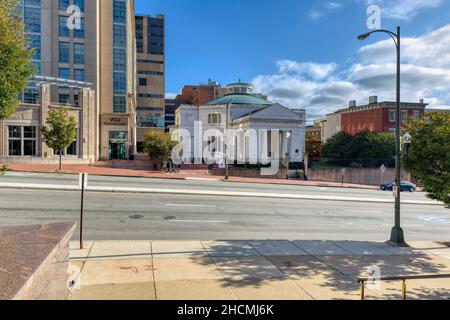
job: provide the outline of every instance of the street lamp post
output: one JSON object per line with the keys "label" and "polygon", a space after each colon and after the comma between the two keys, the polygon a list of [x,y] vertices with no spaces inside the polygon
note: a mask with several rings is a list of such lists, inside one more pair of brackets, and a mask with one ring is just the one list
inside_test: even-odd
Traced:
{"label": "street lamp post", "polygon": [[392,230],[390,241],[397,245],[405,245],[403,228],[401,228],[400,217],[400,202],[401,190],[400,186],[401,182],[401,157],[400,159],[401,149],[400,127],[401,121],[401,110],[400,106],[401,102],[400,89],[401,69],[400,71],[401,61],[401,42],[400,27],[397,27],[397,34],[388,30],[375,30],[358,36],[358,40],[364,40],[374,33],[378,33],[380,32],[388,34],[394,41],[397,49],[397,56],[396,97],[396,154],[395,158],[396,176],[395,211],[395,225]]}
{"label": "street lamp post", "polygon": [[226,118],[225,125],[224,144],[224,155],[225,173],[224,180],[227,181],[229,180],[229,172],[228,153],[228,136],[229,116],[230,111],[231,103],[228,103],[226,109]]}

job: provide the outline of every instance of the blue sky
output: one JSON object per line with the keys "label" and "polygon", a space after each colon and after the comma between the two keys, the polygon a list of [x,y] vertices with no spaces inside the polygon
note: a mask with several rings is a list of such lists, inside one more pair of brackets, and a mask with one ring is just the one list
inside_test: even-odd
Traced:
{"label": "blue sky", "polygon": [[[416,100],[421,97],[436,106],[450,106],[450,0],[280,0],[136,0],[136,12],[144,14],[166,14],[166,93],[177,93],[184,84],[198,84],[211,78],[225,84],[241,79],[255,84],[257,90],[269,95],[270,99],[293,108],[306,108],[311,118],[318,117],[339,107],[344,107],[347,100],[355,99],[362,103],[368,95],[379,95],[381,99],[390,100],[394,98],[393,83],[395,67],[393,69],[394,46],[381,35],[375,35],[363,43],[356,40],[358,34],[368,31],[366,10],[369,4],[378,4],[382,11],[382,28],[393,29],[400,24],[405,41],[403,100]],[[431,80],[432,84],[427,87],[425,79]],[[419,75],[424,84],[416,79]],[[415,89],[414,83],[421,87]]]}

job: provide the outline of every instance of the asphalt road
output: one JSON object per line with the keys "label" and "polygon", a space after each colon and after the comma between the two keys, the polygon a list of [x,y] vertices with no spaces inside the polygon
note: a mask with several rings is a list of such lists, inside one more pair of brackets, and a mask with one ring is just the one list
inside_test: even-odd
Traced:
{"label": "asphalt road", "polygon": [[[205,240],[236,239],[341,240],[387,240],[393,223],[393,204],[325,201],[253,198],[238,197],[134,194],[107,193],[87,192],[85,200],[85,238],[95,240],[185,240],[198,239]],[[75,221],[79,220],[80,193],[76,191],[14,190],[0,189],[0,224],[25,224],[67,221]],[[100,177],[90,177],[90,184],[141,185],[174,188],[207,188],[211,189],[224,188],[239,188],[253,191],[260,190],[274,192],[294,192],[318,194],[328,193],[354,196],[358,195],[370,197],[390,197],[391,193],[372,190],[347,189],[238,184],[204,181],[178,181]],[[440,206],[416,205],[402,205],[402,221],[407,240],[450,240],[450,210]],[[77,183],[76,176],[28,175],[3,177],[2,181],[14,182],[21,181],[32,183]],[[424,199],[424,195],[420,193],[404,195],[415,200]]]}

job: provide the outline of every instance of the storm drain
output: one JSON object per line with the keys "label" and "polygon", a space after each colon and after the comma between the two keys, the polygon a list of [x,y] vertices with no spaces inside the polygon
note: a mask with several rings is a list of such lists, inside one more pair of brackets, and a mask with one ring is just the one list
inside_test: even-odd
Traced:
{"label": "storm drain", "polygon": [[136,220],[140,220],[144,218],[144,216],[142,215],[134,215],[130,216],[130,219]]}

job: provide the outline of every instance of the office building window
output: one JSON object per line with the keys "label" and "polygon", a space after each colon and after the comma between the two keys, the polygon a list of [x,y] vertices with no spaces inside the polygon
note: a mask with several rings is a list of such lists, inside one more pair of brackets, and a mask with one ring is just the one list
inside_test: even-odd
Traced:
{"label": "office building window", "polygon": [[67,9],[70,5],[70,0],[59,0],[59,10],[64,11],[68,10]]}
{"label": "office building window", "polygon": [[85,70],[83,69],[74,69],[74,80],[79,81],[80,81],[84,82],[85,80]]}
{"label": "office building window", "polygon": [[69,105],[70,103],[70,95],[68,94],[59,94],[59,104],[65,105]]}
{"label": "office building window", "polygon": [[59,68],[59,78],[64,79],[70,79],[70,69],[68,68]]}
{"label": "office building window", "polygon": [[62,63],[70,63],[70,44],[66,42],[59,42],[59,62]]}
{"label": "office building window", "polygon": [[126,43],[126,38],[127,40],[126,33],[126,26],[124,25],[120,25],[114,24],[113,29],[113,39],[114,47],[116,47],[125,48],[127,44]]}
{"label": "office building window", "polygon": [[8,145],[9,149],[8,152],[9,156],[36,156],[36,127],[32,126],[8,126]]}
{"label": "office building window", "polygon": [[220,124],[221,122],[221,114],[219,113],[212,113],[214,114],[209,114],[208,117],[208,123],[211,124]]}
{"label": "office building window", "polygon": [[59,150],[53,150],[53,155],[58,156],[61,154],[62,156],[68,156],[66,155],[75,156],[78,154],[77,145],[77,139],[76,139],[64,150],[62,150],[62,154],[61,151]]}
{"label": "office building window", "polygon": [[402,111],[402,122],[407,122],[408,118],[408,111]]}
{"label": "office building window", "polygon": [[80,44],[76,43],[75,45],[74,43],[74,63],[77,64],[84,64],[85,48],[84,44]]}
{"label": "office building window", "polygon": [[59,16],[59,36],[62,37],[69,37],[70,35],[70,31],[67,26],[68,17],[64,16]]}
{"label": "office building window", "polygon": [[126,97],[122,96],[114,96],[113,99],[113,113],[126,113]]}
{"label": "office building window", "polygon": [[147,79],[145,78],[139,78],[139,86],[147,86]]}
{"label": "office building window", "polygon": [[31,7],[25,6],[24,11],[24,16],[25,32],[36,33],[40,33],[41,31],[41,11],[39,7]]}
{"label": "office building window", "polygon": [[74,156],[78,154],[77,149],[77,140],[74,140],[69,147],[67,147],[66,151],[66,155],[72,155]]}
{"label": "office building window", "polygon": [[33,104],[37,104],[39,103],[40,93],[38,88],[34,88],[30,87],[24,90],[22,99],[23,103]]}
{"label": "office building window", "polygon": [[74,31],[74,38],[78,38],[83,39],[85,36],[85,20],[84,18],[80,18],[80,28],[75,28]]}
{"label": "office building window", "polygon": [[118,23],[125,24],[126,22],[126,4],[125,0],[114,0],[113,3],[113,19],[114,23]]}
{"label": "office building window", "polygon": [[394,110],[389,110],[389,121],[392,122],[396,122],[396,111]]}
{"label": "office building window", "polygon": [[79,7],[81,12],[84,12],[85,6],[85,1],[83,0],[74,0],[74,5],[78,6]]}
{"label": "office building window", "polygon": [[127,60],[126,53],[126,49],[113,48],[113,58],[114,70],[117,71],[126,71]]}
{"label": "office building window", "polygon": [[137,119],[137,123],[138,127],[143,128],[163,128],[165,125],[165,119],[163,116],[159,115],[144,115],[142,116],[138,116]]}
{"label": "office building window", "polygon": [[114,72],[113,77],[113,85],[114,93],[120,95],[125,95],[126,93],[127,84],[126,83],[126,74],[121,72]]}
{"label": "office building window", "polygon": [[28,34],[26,35],[29,45],[29,47],[33,49],[33,55],[32,59],[35,60],[40,60],[41,58],[41,37],[42,36],[33,34],[33,35]]}

